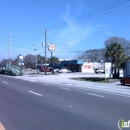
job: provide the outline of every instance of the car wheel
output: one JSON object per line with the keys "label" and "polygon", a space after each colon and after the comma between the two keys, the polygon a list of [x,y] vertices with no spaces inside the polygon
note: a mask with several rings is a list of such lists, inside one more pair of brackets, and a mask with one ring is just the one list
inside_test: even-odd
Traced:
{"label": "car wheel", "polygon": [[125,85],[125,82],[123,81],[121,81],[121,85]]}

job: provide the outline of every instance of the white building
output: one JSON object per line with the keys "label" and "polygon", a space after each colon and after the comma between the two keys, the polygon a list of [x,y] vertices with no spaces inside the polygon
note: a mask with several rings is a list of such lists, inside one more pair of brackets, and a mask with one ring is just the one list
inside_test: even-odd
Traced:
{"label": "white building", "polygon": [[98,62],[84,62],[81,68],[81,72],[84,73],[94,73],[94,69],[99,68],[104,68],[104,63]]}

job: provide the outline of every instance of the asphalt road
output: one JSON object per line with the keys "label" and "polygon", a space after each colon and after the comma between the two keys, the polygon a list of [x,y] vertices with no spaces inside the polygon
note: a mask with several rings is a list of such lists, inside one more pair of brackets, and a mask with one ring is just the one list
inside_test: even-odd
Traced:
{"label": "asphalt road", "polygon": [[6,76],[0,76],[0,121],[4,126],[8,130],[118,130],[117,124],[119,119],[124,118],[127,122],[130,118],[130,97],[123,97],[118,95],[114,95],[88,90],[81,90],[69,87],[64,85],[60,85],[39,83],[35,83],[18,79],[16,79]]}

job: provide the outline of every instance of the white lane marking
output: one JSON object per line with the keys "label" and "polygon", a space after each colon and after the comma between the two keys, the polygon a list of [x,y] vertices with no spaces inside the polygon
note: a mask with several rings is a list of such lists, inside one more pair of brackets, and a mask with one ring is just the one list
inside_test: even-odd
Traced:
{"label": "white lane marking", "polygon": [[8,84],[8,82],[3,81],[3,83]]}
{"label": "white lane marking", "polygon": [[44,96],[40,94],[29,90],[27,91],[29,92],[36,95],[40,96]]}
{"label": "white lane marking", "polygon": [[119,93],[109,92],[101,90],[96,90],[89,88],[84,89],[86,88],[75,88],[81,90],[86,90],[94,92],[105,93],[106,94],[118,96],[126,97],[130,98],[130,95],[120,94]]}
{"label": "white lane marking", "polygon": [[95,94],[89,93],[86,94],[90,95],[100,97],[104,98],[104,96]]}
{"label": "white lane marking", "polygon": [[63,87],[59,87],[62,89],[67,90],[71,90],[71,89]]}

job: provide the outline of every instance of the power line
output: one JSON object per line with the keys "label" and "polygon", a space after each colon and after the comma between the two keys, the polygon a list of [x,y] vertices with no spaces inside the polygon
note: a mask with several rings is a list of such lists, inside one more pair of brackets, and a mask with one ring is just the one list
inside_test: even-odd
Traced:
{"label": "power line", "polygon": [[[129,2],[129,0],[122,2],[119,1],[115,3],[115,5],[113,5],[111,4],[111,6],[109,5],[109,8],[106,8],[107,6],[104,7],[94,11],[90,12],[88,14],[85,14],[79,17],[74,19],[78,19],[83,17],[87,15],[93,14],[94,15],[95,13],[101,13],[101,11],[108,10],[110,8],[113,7],[113,8],[122,4],[126,3],[126,2]],[[34,37],[36,34],[34,34],[30,36],[26,39],[27,40],[16,46],[15,47],[21,46],[21,45],[23,45],[28,42],[27,41],[31,39],[31,37]],[[80,38],[77,38],[73,40],[80,39]],[[110,31],[109,29],[108,31]],[[38,32],[39,32],[39,29]],[[99,32],[102,33],[102,32]],[[120,2],[120,3],[119,2]],[[114,4],[114,3],[113,4]],[[117,3],[117,4],[116,3]],[[105,8],[106,8],[106,9]],[[98,16],[99,17],[99,16]],[[113,30],[113,29],[112,29]],[[115,30],[115,29],[114,29]],[[99,34],[99,33],[98,33]],[[71,41],[72,41],[72,40]]]}
{"label": "power line", "polygon": [[[90,14],[89,15],[93,13],[100,13],[99,12],[99,11],[103,10],[107,10],[109,8],[105,9],[107,7],[111,8],[112,7],[116,7],[118,5],[125,4],[123,3],[129,2],[129,0],[122,2],[122,0],[119,1],[109,5],[96,10],[88,13],[89,14],[84,14],[86,15]],[[28,41],[24,42],[21,44],[17,45],[17,47],[21,45],[25,45],[23,44],[28,43],[26,42]],[[84,16],[85,15],[81,15],[80,17],[74,19],[79,19],[79,18]],[[97,17],[103,16],[104,15],[101,15]],[[29,38],[31,37],[27,38],[30,40]],[[112,5],[115,4],[117,5]],[[121,2],[121,3],[120,4],[120,2]],[[111,11],[111,13],[112,13],[112,12]],[[108,13],[107,12],[107,14],[108,14]],[[81,20],[81,19],[80,18],[80,20]],[[71,23],[71,25],[72,25],[72,24]],[[32,34],[32,36],[33,36],[33,35]],[[98,12],[97,12],[97,11],[98,11]]]}
{"label": "power line", "polygon": [[126,7],[121,8],[107,13],[97,16],[90,18],[85,19],[87,18],[85,17],[84,19],[80,19],[80,20],[74,23],[68,25],[72,26],[70,25],[75,25],[75,24],[83,22],[83,21],[93,19],[107,15],[118,11],[121,10],[125,9],[130,7],[130,6],[126,6]]}
{"label": "power line", "polygon": [[[128,25],[125,25],[118,27],[107,30],[108,31],[115,30],[126,27],[130,26],[130,24],[126,24]],[[81,37],[77,38],[67,41],[61,43],[61,44],[66,42],[70,42],[76,40],[84,38],[85,37]],[[100,34],[105,32],[107,31],[100,31],[102,32],[95,33],[95,35]],[[92,35],[94,34],[90,34],[88,36]]]}
{"label": "power line", "polygon": [[[127,1],[122,2],[122,0],[121,0],[117,2],[116,2],[104,7],[98,9],[88,13],[80,16],[78,17],[76,17],[70,20],[76,20],[80,19],[80,20],[85,17],[86,19],[86,16],[91,16],[102,12],[113,8],[126,3],[129,2],[130,2],[130,0],[125,0]],[[58,23],[52,26],[55,26],[50,29],[53,30],[57,28],[55,25],[58,25],[66,22],[60,22]],[[48,28],[49,28],[49,27],[48,26]]]}

